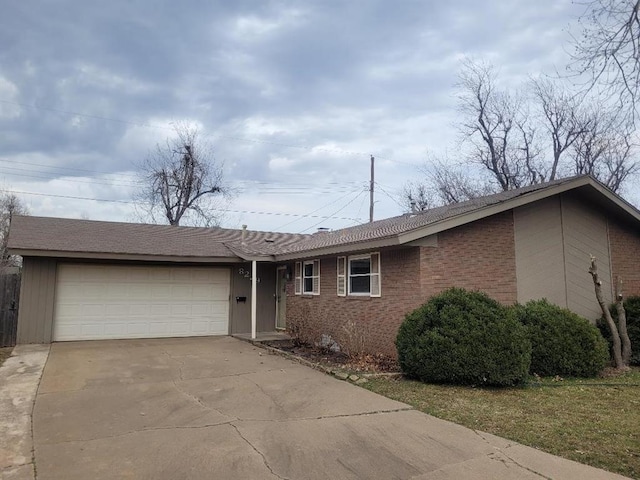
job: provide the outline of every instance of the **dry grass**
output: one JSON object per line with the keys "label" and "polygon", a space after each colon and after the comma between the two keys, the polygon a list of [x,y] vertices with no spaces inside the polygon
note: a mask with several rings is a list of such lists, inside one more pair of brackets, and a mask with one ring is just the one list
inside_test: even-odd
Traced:
{"label": "dry grass", "polygon": [[567,458],[634,478],[640,478],[640,368],[635,368],[623,375],[590,380],[564,379],[537,379],[525,388],[489,389],[426,384],[407,380],[375,379],[364,385],[367,389],[394,399],[407,403],[424,412],[475,429],[498,435]]}
{"label": "dry grass", "polygon": [[0,348],[0,367],[4,362],[11,354],[13,350],[13,347],[4,347]]}

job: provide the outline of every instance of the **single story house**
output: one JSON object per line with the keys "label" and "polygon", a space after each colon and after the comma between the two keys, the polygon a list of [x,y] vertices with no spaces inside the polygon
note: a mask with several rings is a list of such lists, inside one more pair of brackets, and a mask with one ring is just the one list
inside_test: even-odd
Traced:
{"label": "single story house", "polygon": [[587,175],[545,183],[339,230],[305,235],[211,228],[182,227],[16,216],[12,222],[8,244],[12,253],[24,256],[17,343],[41,343],[70,340],[242,334],[253,336],[303,322],[319,334],[340,339],[346,327],[361,336],[368,351],[395,356],[394,339],[403,316],[443,289],[454,286],[481,290],[506,304],[544,298],[594,321],[600,314],[588,269],[590,254],[596,255],[606,297],[612,299],[614,280],[622,279],[625,295],[640,294],[640,211]]}

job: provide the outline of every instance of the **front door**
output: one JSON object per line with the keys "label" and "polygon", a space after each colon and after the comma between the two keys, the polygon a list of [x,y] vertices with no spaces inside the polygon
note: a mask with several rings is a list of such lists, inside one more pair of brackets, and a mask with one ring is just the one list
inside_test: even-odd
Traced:
{"label": "front door", "polygon": [[286,295],[287,273],[287,267],[278,267],[277,271],[276,292],[276,329],[286,329]]}

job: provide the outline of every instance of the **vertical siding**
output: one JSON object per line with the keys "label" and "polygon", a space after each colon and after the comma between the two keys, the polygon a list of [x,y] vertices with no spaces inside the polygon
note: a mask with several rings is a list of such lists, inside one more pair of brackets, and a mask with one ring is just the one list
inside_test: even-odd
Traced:
{"label": "vertical siding", "polygon": [[566,194],[561,197],[561,202],[567,290],[567,305],[569,309],[590,320],[596,320],[602,313],[596,300],[592,279],[588,271],[591,254],[597,257],[599,274],[603,284],[603,293],[607,302],[611,302],[611,270],[608,240],[607,223],[604,215],[591,205],[587,205],[574,195]]}
{"label": "vertical siding", "polygon": [[516,263],[517,290],[518,302],[525,303],[530,300],[546,298],[550,302],[562,307],[567,307],[567,298],[564,257],[562,222],[562,217],[559,197],[553,197],[538,202],[514,209],[514,220]]}
{"label": "vertical siding", "polygon": [[[250,278],[251,274],[251,263],[235,264],[231,269],[231,289],[230,334],[245,333],[251,333],[251,282]],[[237,302],[236,297],[246,297],[246,302]]]}
{"label": "vertical siding", "polygon": [[259,281],[257,295],[257,332],[275,332],[276,320],[275,316],[276,312],[275,300],[276,286],[276,265],[271,263],[258,263],[258,275]]}
{"label": "vertical siding", "polygon": [[17,338],[17,343],[21,344],[30,343],[50,343],[52,338],[52,332],[54,308],[54,302],[56,275],[56,260],[52,259],[32,257],[24,257],[23,264]]}
{"label": "vertical siding", "polygon": [[[235,264],[231,269],[231,289],[230,334],[251,333],[251,263]],[[276,265],[271,263],[258,262],[257,322],[257,332],[271,332],[275,330],[275,297]],[[235,297],[246,297],[246,302],[237,302]]]}

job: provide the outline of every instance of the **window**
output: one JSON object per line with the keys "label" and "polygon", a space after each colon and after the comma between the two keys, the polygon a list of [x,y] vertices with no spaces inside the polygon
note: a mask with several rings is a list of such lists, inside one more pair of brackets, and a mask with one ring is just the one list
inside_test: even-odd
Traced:
{"label": "window", "polygon": [[320,264],[319,260],[309,260],[311,261],[296,262],[295,267],[295,294],[315,295],[319,295],[320,291]]}
{"label": "window", "polygon": [[[372,254],[353,256],[348,258],[348,294],[351,296],[365,296],[378,297],[381,295],[380,282],[380,257],[379,253],[370,253]],[[345,279],[344,271],[345,269],[346,257],[338,257],[338,295],[345,295],[344,287]]]}

